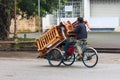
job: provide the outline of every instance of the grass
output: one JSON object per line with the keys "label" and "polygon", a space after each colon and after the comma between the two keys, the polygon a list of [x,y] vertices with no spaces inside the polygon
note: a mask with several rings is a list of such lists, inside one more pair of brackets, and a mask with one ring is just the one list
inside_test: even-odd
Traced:
{"label": "grass", "polygon": [[[18,41],[35,41],[35,38],[17,38]],[[14,41],[14,39],[13,38],[9,38],[8,41]]]}
{"label": "grass", "polygon": [[35,41],[35,38],[18,38],[18,41]]}

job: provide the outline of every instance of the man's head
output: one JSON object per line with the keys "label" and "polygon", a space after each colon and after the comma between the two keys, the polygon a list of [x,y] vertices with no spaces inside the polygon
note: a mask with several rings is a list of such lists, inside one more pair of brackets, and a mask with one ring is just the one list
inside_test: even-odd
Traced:
{"label": "man's head", "polygon": [[83,23],[83,18],[82,17],[78,17],[77,20],[81,23]]}

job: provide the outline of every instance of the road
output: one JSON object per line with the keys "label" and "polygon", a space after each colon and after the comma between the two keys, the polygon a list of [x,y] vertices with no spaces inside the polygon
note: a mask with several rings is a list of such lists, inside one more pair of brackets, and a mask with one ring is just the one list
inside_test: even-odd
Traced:
{"label": "road", "polygon": [[[0,52],[0,80],[120,80],[120,75],[119,77],[120,71],[120,54],[110,53],[99,53],[99,62],[96,67],[92,68],[86,68],[81,62],[77,62],[71,66],[70,67],[66,67],[62,65],[61,67],[50,67],[46,59],[36,59],[38,52],[20,52],[16,51],[18,52]],[[88,43],[91,46],[99,48],[120,48],[120,36],[119,38],[120,33],[118,32],[107,32],[99,33],[101,32],[98,32],[94,33],[89,33],[88,38]],[[31,35],[27,34],[27,37],[33,37],[37,38],[39,37],[38,34]]]}
{"label": "road", "polygon": [[[67,67],[66,67],[62,65],[59,67],[50,67],[46,59],[37,59],[34,57],[27,57],[23,55],[25,57],[19,56],[15,56],[17,55],[9,56],[9,54],[6,58],[6,56],[0,56],[0,80],[120,80],[120,75],[119,77],[120,71],[120,54],[111,54],[99,53],[99,62],[96,67],[92,68],[87,68],[81,63],[83,62],[77,62],[71,66]],[[31,55],[31,52],[25,52],[25,53],[26,55],[30,53]],[[10,53],[14,53],[12,52],[7,52]],[[22,55],[24,52],[21,52]],[[1,52],[4,53],[6,52]],[[19,51],[18,53],[20,53]],[[36,53],[35,54],[36,56]]]}

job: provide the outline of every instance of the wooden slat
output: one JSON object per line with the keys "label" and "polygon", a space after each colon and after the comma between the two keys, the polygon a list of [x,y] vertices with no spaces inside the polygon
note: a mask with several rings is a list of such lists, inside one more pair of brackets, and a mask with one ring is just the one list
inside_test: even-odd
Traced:
{"label": "wooden slat", "polygon": [[39,51],[43,53],[41,53],[42,55],[47,53],[44,52],[46,52],[50,49],[47,49],[47,46],[51,44],[52,44],[51,48],[52,47],[58,43],[59,41],[60,43],[60,40],[64,39],[63,34],[62,36],[59,30],[61,29],[57,27],[59,26],[54,26],[46,32],[38,39],[36,39],[37,46]]}

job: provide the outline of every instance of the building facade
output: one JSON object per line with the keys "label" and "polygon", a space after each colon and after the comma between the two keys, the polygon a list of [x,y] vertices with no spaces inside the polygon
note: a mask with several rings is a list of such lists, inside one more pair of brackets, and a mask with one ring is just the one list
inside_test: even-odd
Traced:
{"label": "building facade", "polygon": [[58,23],[61,21],[65,20],[69,19],[67,20],[73,20],[71,21],[77,20],[75,19],[79,16],[81,16],[88,20],[91,26],[91,29],[94,30],[106,30],[110,31],[108,30],[112,31],[116,30],[119,31],[120,23],[120,0],[68,0],[68,1],[65,5],[61,5],[60,10],[60,21],[58,19]]}

